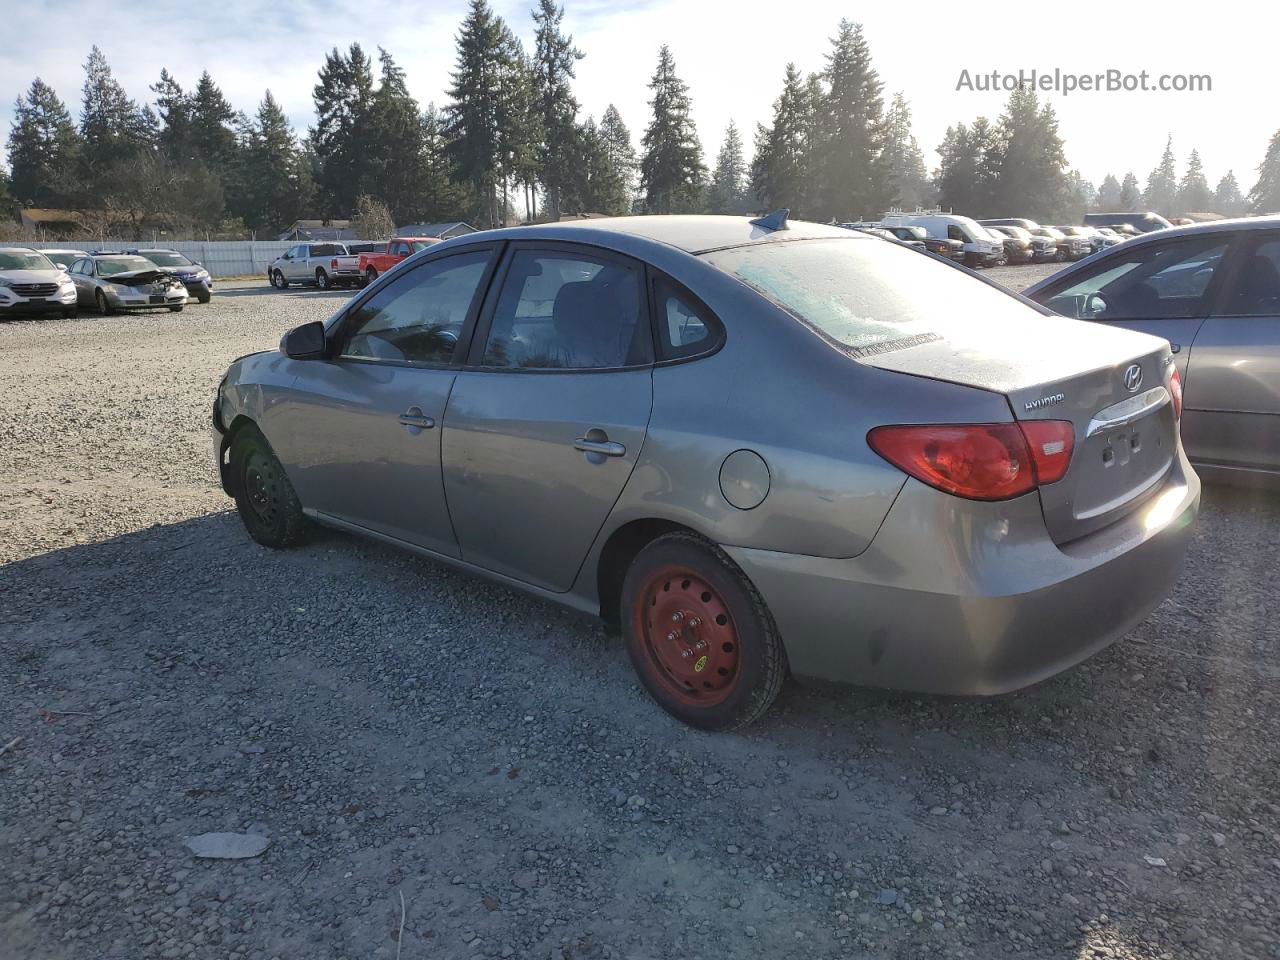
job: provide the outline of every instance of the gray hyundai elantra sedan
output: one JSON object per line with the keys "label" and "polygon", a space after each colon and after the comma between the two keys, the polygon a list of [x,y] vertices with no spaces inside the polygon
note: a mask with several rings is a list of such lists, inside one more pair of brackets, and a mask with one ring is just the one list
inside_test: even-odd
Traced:
{"label": "gray hyundai elantra sedan", "polygon": [[1151,336],[1062,319],[945,261],[853,232],[774,216],[755,221],[731,217],[634,217],[488,231],[432,246],[352,299],[329,320],[291,329],[278,349],[237,359],[220,384],[213,410],[217,465],[251,537],[272,548],[300,543],[312,522],[376,538],[601,617],[620,628],[640,680],[658,703],[685,723],[720,730],[760,717],[789,675],[944,694],[993,694],[1029,685],[1082,661],[1144,618],[1177,581],[1200,501],[1200,484],[1179,442],[1180,384],[1167,342]]}

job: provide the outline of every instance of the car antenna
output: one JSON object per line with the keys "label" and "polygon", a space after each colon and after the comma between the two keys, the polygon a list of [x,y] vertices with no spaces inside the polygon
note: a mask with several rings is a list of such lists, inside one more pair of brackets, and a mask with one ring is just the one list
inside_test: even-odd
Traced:
{"label": "car antenna", "polygon": [[789,208],[781,208],[763,216],[749,221],[751,225],[773,231],[788,230],[787,218],[789,214]]}

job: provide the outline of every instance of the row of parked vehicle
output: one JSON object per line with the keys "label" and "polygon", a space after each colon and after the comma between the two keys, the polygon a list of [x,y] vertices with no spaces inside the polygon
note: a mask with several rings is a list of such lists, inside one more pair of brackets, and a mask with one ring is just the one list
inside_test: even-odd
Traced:
{"label": "row of parked vehicle", "polygon": [[119,250],[40,249],[0,246],[0,316],[22,314],[59,313],[66,318],[75,317],[80,307],[91,307],[104,315],[123,310],[158,309],[180,312],[192,296],[203,304],[211,301],[214,283],[207,269],[177,251],[164,248],[130,248]]}
{"label": "row of parked vehicle", "polygon": [[268,266],[268,279],[276,289],[285,289],[292,284],[311,285],[323,290],[339,287],[365,286],[402,261],[431,245],[439,242],[438,238],[424,237],[398,237],[384,242],[354,241],[298,242]]}
{"label": "row of parked vehicle", "polygon": [[1043,225],[1027,218],[975,219],[933,211],[917,211],[910,214],[892,211],[876,222],[854,222],[841,225],[962,262],[972,268],[1031,263],[1076,261],[1146,232],[1171,227],[1170,223],[1154,213],[1098,213],[1086,215],[1083,225]]}

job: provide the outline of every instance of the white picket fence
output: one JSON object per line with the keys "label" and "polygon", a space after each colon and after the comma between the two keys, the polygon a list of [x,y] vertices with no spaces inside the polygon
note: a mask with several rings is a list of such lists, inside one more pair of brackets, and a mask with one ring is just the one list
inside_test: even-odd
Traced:
{"label": "white picket fence", "polygon": [[131,247],[158,247],[175,250],[200,263],[216,278],[239,276],[266,276],[267,265],[295,244],[291,241],[181,241],[150,243],[131,241],[109,241],[89,244],[69,241],[65,242],[39,242],[14,244],[40,249],[77,249],[89,251],[96,249],[120,250]]}

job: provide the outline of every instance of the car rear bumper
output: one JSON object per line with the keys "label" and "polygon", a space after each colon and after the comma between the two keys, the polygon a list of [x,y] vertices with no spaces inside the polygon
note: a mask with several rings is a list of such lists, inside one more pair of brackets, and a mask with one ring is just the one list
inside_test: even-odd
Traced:
{"label": "car rear bumper", "polygon": [[1048,538],[1037,494],[999,503],[982,503],[951,497],[909,479],[869,548],[860,556],[843,561],[724,546],[766,599],[781,632],[794,674],[884,688],[953,695],[992,695],[1025,687],[1067,669],[1107,646],[1144,618],[1170,593],[1179,576],[1200,503],[1200,481],[1181,454],[1160,492],[1122,520],[1094,534],[1060,547]]}

